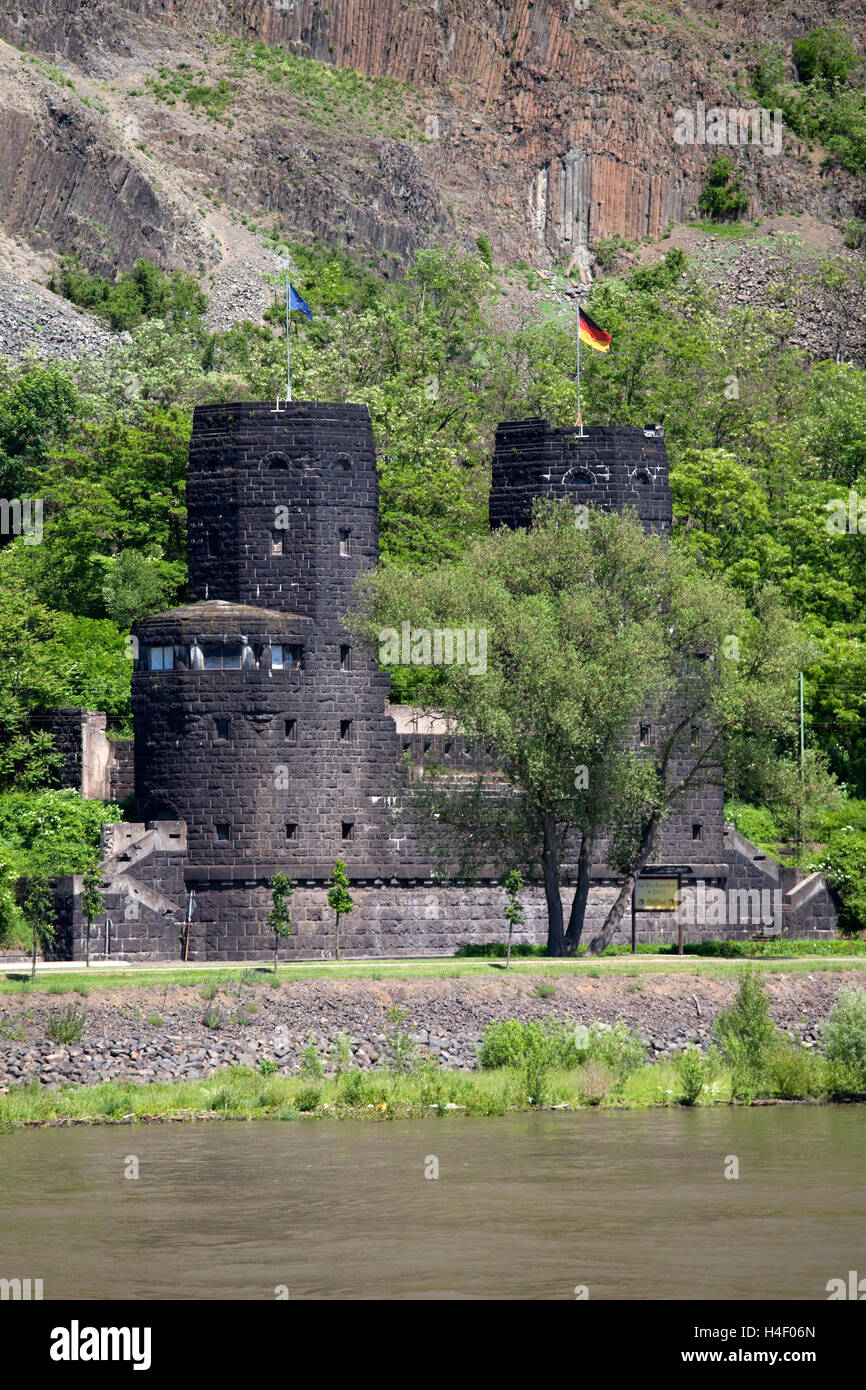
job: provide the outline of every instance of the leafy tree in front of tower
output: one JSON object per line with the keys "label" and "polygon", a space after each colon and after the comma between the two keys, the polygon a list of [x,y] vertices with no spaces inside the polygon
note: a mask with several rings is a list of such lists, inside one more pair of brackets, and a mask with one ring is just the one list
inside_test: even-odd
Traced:
{"label": "leafy tree in front of tower", "polygon": [[523,924],[525,919],[525,913],[519,896],[524,886],[522,876],[519,870],[512,870],[506,876],[503,884],[507,897],[507,901],[505,909],[505,917],[508,923],[508,937],[506,970],[510,964],[513,928]]}
{"label": "leafy tree in front of tower", "polygon": [[81,900],[81,908],[86,920],[85,963],[89,968],[90,960],[90,944],[93,920],[104,909],[104,899],[101,892],[102,882],[102,877],[96,864],[91,864],[83,875],[83,888]]}
{"label": "leafy tree in front of tower", "polygon": [[339,959],[339,930],[341,917],[353,911],[354,904],[349,892],[349,880],[347,876],[345,860],[337,859],[334,865],[327,897],[328,905],[335,913],[335,959]]}
{"label": "leafy tree in front of tower", "polygon": [[31,980],[35,980],[37,957],[40,946],[44,946],[53,940],[55,924],[54,901],[48,874],[40,872],[31,875],[27,880],[22,908],[26,919],[31,927],[32,941]]}
{"label": "leafy tree in front of tower", "polygon": [[267,925],[274,934],[274,974],[277,975],[278,963],[279,940],[289,937],[295,930],[291,920],[291,900],[296,883],[284,873],[276,873],[268,883],[272,893],[272,905],[267,915]]}

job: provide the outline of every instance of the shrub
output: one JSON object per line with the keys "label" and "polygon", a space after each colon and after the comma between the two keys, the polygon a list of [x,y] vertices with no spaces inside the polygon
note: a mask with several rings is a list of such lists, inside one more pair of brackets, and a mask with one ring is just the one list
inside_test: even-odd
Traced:
{"label": "shrub", "polygon": [[596,259],[600,267],[606,271],[614,269],[618,264],[621,252],[629,253],[637,250],[637,242],[617,234],[611,236],[600,239],[596,248]]}
{"label": "shrub", "polygon": [[604,1065],[616,1080],[617,1086],[621,1087],[627,1078],[644,1064],[646,1057],[646,1049],[639,1036],[628,1028],[621,1020],[612,1026],[598,1022],[592,1023],[588,1029],[579,1024],[574,1031],[574,1042],[578,1062],[596,1061]]}
{"label": "shrub", "polygon": [[[507,946],[505,942],[489,942],[487,943],[464,943],[457,948],[454,953],[454,958],[505,958],[507,954]],[[522,942],[512,944],[511,953],[512,958],[521,957],[543,957],[547,954],[545,946]]]}
{"label": "shrub", "polygon": [[714,159],[710,166],[706,185],[700,195],[698,203],[699,211],[704,215],[714,220],[725,221],[738,219],[748,206],[748,198],[741,189],[739,178],[729,157],[724,154]]}
{"label": "shrub", "polygon": [[524,1023],[515,1019],[500,1021],[486,1026],[483,1031],[479,1055],[480,1064],[483,1069],[494,1069],[502,1067],[519,1067],[522,1063],[525,1045],[524,1040]]}
{"label": "shrub", "polygon": [[266,1077],[274,1075],[278,1072],[278,1064],[273,1059],[267,1058],[261,1058],[259,1062],[259,1071],[262,1076]]}
{"label": "shrub", "polygon": [[311,1084],[303,1087],[299,1090],[296,1099],[297,1107],[300,1112],[309,1112],[313,1111],[318,1107],[321,1097],[321,1088],[317,1085]]}
{"label": "shrub", "polygon": [[816,1058],[806,1048],[787,1042],[781,1042],[767,1057],[765,1072],[765,1085],[769,1094],[784,1099],[798,1099],[815,1094],[820,1087]]}
{"label": "shrub", "polygon": [[47,1035],[52,1041],[66,1044],[80,1041],[82,1037],[86,1020],[85,1012],[76,1003],[68,1003],[57,1009],[52,1009],[46,1026]]}
{"label": "shrub", "polygon": [[682,1104],[689,1106],[694,1105],[698,1100],[709,1078],[707,1066],[698,1048],[694,1044],[678,1054],[674,1063],[682,1091]]}
{"label": "shrub", "polygon": [[77,253],[61,255],[59,269],[50,278],[49,287],[80,307],[88,309],[106,319],[115,331],[130,330],[148,318],[161,318],[175,329],[195,323],[206,306],[206,299],[195,278],[180,270],[165,274],[155,264],[141,258],[115,282],[84,267]]}
{"label": "shrub", "polygon": [[492,250],[489,238],[486,235],[482,234],[476,238],[476,245],[480,256],[487,266],[491,269],[493,268],[493,261]]}
{"label": "shrub", "polygon": [[529,1057],[536,1057],[546,1050],[549,1057],[548,1066],[566,1070],[575,1067],[580,1059],[572,1032],[557,1019],[547,1019],[544,1023],[511,1019],[487,1025],[483,1031],[479,1059],[483,1069],[506,1067],[522,1069]]}
{"label": "shrub", "polygon": [[334,1070],[335,1076],[339,1078],[352,1064],[351,1038],[344,1031],[339,1031],[335,1034],[330,1051],[330,1060]]}
{"label": "shrub", "polygon": [[827,1021],[822,1027],[828,1075],[828,1088],[832,1096],[866,1095],[866,991],[856,987],[848,987],[840,990]]}
{"label": "shrub", "polygon": [[365,1077],[359,1068],[353,1068],[342,1073],[340,1077],[339,1092],[339,1098],[348,1105],[357,1106],[363,1103],[365,1091]]}
{"label": "shrub", "polygon": [[577,1084],[578,1097],[582,1102],[591,1106],[597,1106],[606,1098],[613,1088],[615,1079],[608,1068],[600,1061],[592,1059],[584,1064],[579,1073]]}
{"label": "shrub", "polygon": [[556,1046],[549,1034],[544,1030],[538,1029],[527,1035],[523,1063],[523,1083],[529,1102],[534,1105],[543,1104],[546,1094],[546,1083],[548,1074],[555,1062]]}
{"label": "shrub", "polygon": [[845,826],[834,831],[827,842],[820,860],[813,866],[825,872],[830,886],[840,895],[839,925],[842,930],[851,931],[861,930],[866,924],[866,833],[850,826]]}
{"label": "shrub", "polygon": [[412,1071],[418,1063],[418,1045],[408,1031],[400,1027],[394,1027],[389,1031],[388,1040],[391,1055],[388,1064],[390,1070],[401,1073]]}
{"label": "shrub", "polygon": [[229,1086],[221,1086],[211,1094],[210,1103],[211,1110],[216,1111],[228,1111],[237,1108],[238,1101],[236,1095]]}
{"label": "shrub", "polygon": [[324,1067],[311,1030],[307,1035],[307,1042],[300,1052],[300,1075],[309,1079],[321,1079],[324,1074]]}
{"label": "shrub", "polygon": [[153,1012],[147,1016],[147,1022],[152,1026],[157,1027],[161,1026],[163,1021],[161,1015],[157,1012]]}
{"label": "shrub", "polygon": [[210,1004],[202,1018],[202,1022],[205,1027],[215,1030],[221,1026],[223,1021],[223,1012],[222,1008],[214,1004]]}
{"label": "shrub", "polygon": [[536,996],[540,998],[549,998],[555,996],[556,992],[556,987],[551,981],[541,981],[537,983],[535,991]]}
{"label": "shrub", "polygon": [[833,25],[826,28],[816,28],[792,43],[792,54],[800,81],[806,83],[814,81],[826,85],[846,82],[859,60],[850,38],[841,26]]}
{"label": "shrub", "polygon": [[732,1097],[751,1100],[761,1086],[768,1057],[776,1045],[776,1031],[769,1015],[769,1000],[762,981],[750,965],[743,973],[732,1006],[718,1015],[714,1027],[714,1033],[732,1069]]}

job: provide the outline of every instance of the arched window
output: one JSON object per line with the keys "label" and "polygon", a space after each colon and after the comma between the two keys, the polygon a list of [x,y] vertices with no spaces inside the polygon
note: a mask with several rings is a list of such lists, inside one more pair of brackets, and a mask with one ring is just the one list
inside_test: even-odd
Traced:
{"label": "arched window", "polygon": [[585,466],[582,466],[577,468],[571,469],[565,474],[563,481],[566,485],[575,485],[583,486],[596,484],[597,480],[593,472]]}
{"label": "arched window", "polygon": [[286,455],[280,452],[276,452],[267,455],[263,461],[269,471],[289,471],[290,464]]}
{"label": "arched window", "polygon": [[352,462],[348,454],[341,453],[336,456],[334,462],[335,466],[339,471],[348,472],[352,470]]}

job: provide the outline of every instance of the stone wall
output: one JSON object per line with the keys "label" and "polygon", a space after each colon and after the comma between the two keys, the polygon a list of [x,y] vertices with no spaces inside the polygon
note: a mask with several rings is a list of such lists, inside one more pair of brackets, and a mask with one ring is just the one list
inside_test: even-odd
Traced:
{"label": "stone wall", "polygon": [[28,725],[31,730],[49,734],[54,742],[55,749],[63,755],[63,762],[53,778],[57,786],[74,790],[85,799],[118,801],[133,795],[133,739],[111,739],[107,735],[107,717],[104,713],[77,708],[62,707],[30,715]]}
{"label": "stone wall", "polygon": [[[102,957],[105,915],[112,919],[110,955],[132,959],[179,959],[190,889],[194,894],[189,960],[265,960],[273,953],[273,939],[264,922],[272,901],[266,879],[235,875],[205,880],[184,872],[183,857],[160,850],[146,866],[136,866],[133,892],[110,892],[92,933],[91,955]],[[430,880],[406,879],[352,881],[353,911],[340,920],[339,945],[340,956],[448,957],[462,944],[507,940],[504,890],[496,880],[476,880],[444,886]],[[327,904],[327,879],[323,870],[319,877],[298,882],[290,904],[295,933],[280,944],[280,957],[286,961],[334,958],[335,916]],[[81,884],[79,877],[59,880],[56,901],[61,923],[56,953],[61,958],[83,959],[85,922],[79,907]],[[827,933],[834,923],[824,882],[815,885],[808,904],[787,903],[783,909],[784,934],[799,938]],[[749,940],[764,934],[759,920],[683,922],[683,942],[717,939]],[[532,884],[520,895],[526,918],[512,940],[543,944],[547,937],[546,905],[542,888]],[[676,943],[679,929],[677,912],[636,912],[636,938],[639,943]],[[599,929],[619,890],[614,881],[599,881],[592,885],[582,940],[586,945]],[[720,890],[727,902],[731,886],[721,877],[707,880],[683,879],[683,887],[691,892]],[[175,912],[155,912],[142,899],[150,893],[164,895],[176,904]],[[627,909],[613,938],[614,944],[631,942],[631,914]],[[573,891],[569,886],[561,893],[566,917]]]}
{"label": "stone wall", "polygon": [[134,740],[130,738],[108,739],[111,755],[109,770],[110,796],[111,801],[119,802],[132,797],[134,793]]}

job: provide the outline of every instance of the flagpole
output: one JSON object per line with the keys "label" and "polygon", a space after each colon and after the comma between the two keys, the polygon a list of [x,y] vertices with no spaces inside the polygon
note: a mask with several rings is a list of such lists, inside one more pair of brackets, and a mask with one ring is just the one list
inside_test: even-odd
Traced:
{"label": "flagpole", "polygon": [[287,269],[286,274],[286,354],[287,376],[287,403],[292,401],[290,377],[290,353],[289,330],[290,325],[289,316],[290,288],[289,272]]}
{"label": "flagpole", "polygon": [[581,405],[580,372],[580,307],[578,303],[576,310],[576,339],[577,361],[577,402],[578,406],[577,419],[580,435],[584,436]]}

